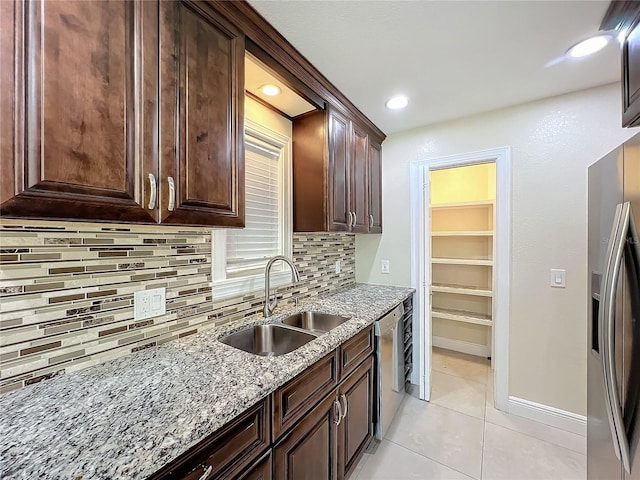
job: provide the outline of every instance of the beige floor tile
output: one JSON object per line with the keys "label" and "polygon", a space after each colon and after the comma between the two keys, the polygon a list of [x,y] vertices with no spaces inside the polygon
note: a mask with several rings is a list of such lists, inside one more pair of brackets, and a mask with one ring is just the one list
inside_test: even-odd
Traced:
{"label": "beige floor tile", "polygon": [[370,455],[358,476],[358,480],[403,480],[414,479],[445,480],[471,480],[469,477],[425,457],[384,439],[374,455]]}
{"label": "beige floor tile", "polygon": [[492,404],[487,403],[485,417],[486,421],[518,432],[527,435],[543,440],[574,451],[583,455],[586,455],[586,437],[579,435],[518,416],[508,414],[495,409]]}
{"label": "beige floor tile", "polygon": [[472,380],[481,383],[486,383],[487,371],[491,362],[484,358],[434,347],[432,350],[432,371],[436,371]]}
{"label": "beige floor tile", "polygon": [[486,385],[471,380],[433,371],[432,374],[431,403],[452,409],[462,413],[482,419],[484,419],[486,398]]}
{"label": "beige floor tile", "polygon": [[387,434],[387,439],[417,453],[427,457],[439,463],[477,479],[480,478],[482,458],[483,424],[482,419],[466,415],[441,406],[419,400],[407,394]]}
{"label": "beige floor tile", "polygon": [[495,385],[494,370],[489,368],[487,371],[487,383],[486,381],[487,389],[487,402],[493,405],[495,402]]}
{"label": "beige floor tile", "polygon": [[482,480],[584,480],[586,476],[586,457],[578,453],[491,423],[486,423],[485,426]]}

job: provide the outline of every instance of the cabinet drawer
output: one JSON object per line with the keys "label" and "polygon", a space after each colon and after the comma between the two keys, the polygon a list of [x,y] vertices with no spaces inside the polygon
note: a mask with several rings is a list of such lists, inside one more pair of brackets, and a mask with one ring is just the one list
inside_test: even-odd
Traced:
{"label": "cabinet drawer", "polygon": [[211,436],[149,478],[153,480],[166,479],[183,479],[187,480],[198,479],[211,467],[209,478],[224,479],[233,478],[259,456],[270,445],[270,424],[269,420],[270,402],[268,397],[252,407],[217,431]]}
{"label": "cabinet drawer", "polygon": [[334,351],[310,367],[276,391],[273,398],[273,437],[274,441],[285,431],[292,426],[328,393],[338,385],[337,351]]}
{"label": "cabinet drawer", "polygon": [[344,379],[350,373],[366,358],[374,352],[374,342],[373,327],[370,326],[343,344],[340,348],[340,379]]}

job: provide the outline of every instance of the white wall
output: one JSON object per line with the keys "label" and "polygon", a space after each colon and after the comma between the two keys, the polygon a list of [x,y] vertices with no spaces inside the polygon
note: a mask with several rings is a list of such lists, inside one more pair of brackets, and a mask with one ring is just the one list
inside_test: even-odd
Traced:
{"label": "white wall", "polygon": [[[620,85],[614,84],[391,135],[383,145],[383,235],[358,235],[356,239],[356,278],[358,282],[410,286],[410,162],[505,146],[511,146],[512,172],[512,219],[509,395],[584,415],[586,411],[587,306],[586,227],[587,167],[639,130],[620,128]],[[567,269],[567,289],[549,288],[549,271],[552,267]],[[380,274],[380,259],[390,259],[390,274]]]}
{"label": "white wall", "polygon": [[245,100],[245,117],[255,122],[292,139],[292,122],[286,118],[252,99],[246,95]]}

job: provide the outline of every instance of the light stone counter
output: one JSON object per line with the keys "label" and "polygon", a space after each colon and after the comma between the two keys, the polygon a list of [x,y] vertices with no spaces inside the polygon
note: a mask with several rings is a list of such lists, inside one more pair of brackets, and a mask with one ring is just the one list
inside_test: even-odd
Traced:
{"label": "light stone counter", "polygon": [[[0,478],[97,479],[144,479],[281,386],[412,294],[413,289],[359,284],[354,287],[328,297],[307,302],[295,310],[279,311],[268,319],[257,316],[210,330],[77,372],[53,378],[0,396]],[[351,316],[350,320],[291,353],[276,357],[262,357],[243,352],[216,341],[220,336],[256,324],[277,322],[287,313],[309,309]]]}

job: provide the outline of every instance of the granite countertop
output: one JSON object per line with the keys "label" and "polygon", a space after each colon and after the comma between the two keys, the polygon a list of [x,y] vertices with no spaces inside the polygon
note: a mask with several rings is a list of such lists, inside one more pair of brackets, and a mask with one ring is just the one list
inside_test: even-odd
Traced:
{"label": "granite countertop", "polygon": [[[50,379],[0,396],[0,478],[16,478],[85,479],[146,478],[288,381],[411,295],[413,289],[359,284],[334,295],[302,303],[297,309],[280,310],[267,320],[257,315],[156,347],[151,348],[84,370]],[[278,357],[260,357],[233,348],[216,341],[221,336],[254,324],[275,323],[291,312],[309,309],[351,316],[349,321],[292,352]]]}

